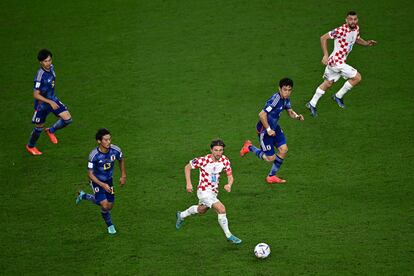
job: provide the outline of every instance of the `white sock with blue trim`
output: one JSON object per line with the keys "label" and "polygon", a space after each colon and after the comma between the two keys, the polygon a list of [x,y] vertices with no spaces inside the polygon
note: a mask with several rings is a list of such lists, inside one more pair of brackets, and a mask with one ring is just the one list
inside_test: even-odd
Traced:
{"label": "white sock with blue trim", "polygon": [[229,229],[228,225],[228,221],[226,215],[227,214],[218,214],[218,221],[226,236],[228,238],[232,235]]}
{"label": "white sock with blue trim", "polygon": [[342,98],[347,92],[353,88],[353,86],[348,82],[350,81],[346,81],[342,87],[335,95],[337,98],[342,99]]}
{"label": "white sock with blue trim", "polygon": [[316,107],[318,101],[324,94],[326,92],[318,87],[316,90],[314,95],[310,102],[310,104],[314,107]]}
{"label": "white sock with blue trim", "polygon": [[186,210],[180,213],[181,218],[183,219],[194,214],[197,214],[198,212],[198,205],[194,205],[190,207]]}

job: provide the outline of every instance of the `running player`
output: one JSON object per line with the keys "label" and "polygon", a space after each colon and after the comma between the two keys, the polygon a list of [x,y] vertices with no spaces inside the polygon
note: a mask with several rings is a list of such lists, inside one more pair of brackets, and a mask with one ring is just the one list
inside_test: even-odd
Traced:
{"label": "running player", "polygon": [[180,229],[183,223],[185,218],[195,214],[205,214],[211,207],[218,213],[218,222],[229,242],[236,244],[240,244],[242,241],[230,232],[226,215],[226,209],[222,202],[217,197],[220,174],[223,170],[227,173],[228,184],[224,185],[224,189],[228,192],[231,192],[234,179],[233,177],[229,159],[223,155],[225,145],[223,141],[218,139],[211,142],[210,148],[212,153],[202,157],[195,158],[188,163],[185,167],[186,189],[190,194],[193,190],[193,186],[191,180],[191,169],[199,169],[200,173],[199,178],[199,183],[197,189],[197,196],[199,200],[199,204],[190,207],[184,211],[176,213],[176,229]]}
{"label": "running player", "polygon": [[88,175],[92,189],[95,194],[88,194],[83,191],[80,191],[76,199],[76,204],[79,204],[83,200],[88,200],[95,204],[99,205],[101,208],[101,214],[107,226],[108,233],[115,234],[116,230],[111,220],[110,211],[112,209],[115,198],[113,186],[113,171],[115,160],[119,161],[121,176],[119,182],[121,187],[125,185],[126,181],[126,176],[125,163],[121,149],[118,146],[111,144],[111,134],[107,129],[103,128],[98,130],[96,134],[96,140],[98,144],[97,148],[93,149],[89,156],[88,167]]}
{"label": "running player", "polygon": [[[290,98],[293,87],[293,81],[288,78],[282,78],[279,83],[279,91],[268,99],[263,109],[259,114],[260,119],[256,127],[261,148],[261,149],[255,147],[250,140],[246,140],[240,152],[242,157],[249,152],[255,153],[258,158],[273,163],[272,167],[266,179],[267,183],[283,183],[287,181],[278,177],[277,178],[276,174],[280,168],[287,154],[288,149],[285,136],[282,129],[278,124],[279,117],[282,111],[286,110],[289,116],[294,119],[302,121],[304,120],[304,116],[295,112],[291,107]],[[275,146],[279,152],[276,155],[275,151]]]}
{"label": "running player", "polygon": [[[313,117],[317,117],[317,111],[316,107],[319,100],[332,85],[341,77],[347,80],[342,87],[336,94],[332,95],[332,99],[337,103],[340,108],[345,108],[343,97],[344,95],[361,81],[361,74],[351,66],[345,63],[347,57],[351,51],[355,43],[364,46],[373,46],[378,43],[374,40],[368,40],[366,41],[360,37],[360,30],[358,24],[358,17],[355,11],[349,11],[345,20],[346,23],[320,37],[323,54],[322,64],[326,65],[325,71],[323,76],[324,80],[322,84],[317,88],[313,97],[306,105]],[[328,56],[327,39],[334,39],[334,49],[330,56]]]}
{"label": "running player", "polygon": [[58,98],[55,94],[55,86],[56,76],[52,62],[52,53],[46,49],[39,50],[38,57],[37,57],[40,64],[40,67],[34,80],[34,107],[35,111],[31,122],[36,125],[35,126],[32,132],[28,144],[25,146],[28,152],[33,155],[41,155],[42,153],[35,146],[38,139],[43,130],[46,118],[51,111],[59,118],[52,127],[44,129],[47,135],[48,135],[50,140],[53,144],[57,144],[58,141],[54,133],[58,130],[64,128],[72,122],[72,118],[67,108]]}

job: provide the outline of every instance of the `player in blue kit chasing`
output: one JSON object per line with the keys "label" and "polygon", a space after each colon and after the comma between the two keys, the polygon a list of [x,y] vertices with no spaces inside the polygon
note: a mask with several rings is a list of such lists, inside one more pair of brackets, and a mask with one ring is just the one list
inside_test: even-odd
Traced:
{"label": "player in blue kit chasing", "polygon": [[72,118],[67,108],[58,98],[55,94],[55,86],[56,76],[52,62],[52,53],[46,49],[39,50],[38,57],[37,57],[40,64],[40,67],[34,80],[34,107],[35,111],[31,122],[36,125],[35,126],[30,136],[29,143],[25,146],[28,152],[33,155],[41,155],[42,153],[35,146],[43,130],[46,119],[49,113],[52,112],[59,118],[52,127],[44,129],[47,135],[48,135],[50,140],[53,144],[57,144],[58,141],[54,133],[58,130],[64,128],[72,122]]}
{"label": "player in blue kit chasing", "polygon": [[126,181],[126,176],[125,163],[121,149],[118,146],[111,144],[111,134],[107,129],[103,128],[96,133],[96,140],[98,144],[98,147],[92,150],[89,156],[88,167],[88,175],[94,194],[88,194],[83,191],[80,191],[76,199],[76,204],[79,204],[83,200],[87,200],[100,206],[102,216],[107,226],[108,233],[115,234],[116,230],[111,220],[110,211],[113,206],[115,198],[113,186],[113,171],[115,160],[119,161],[121,176],[119,182],[121,187],[125,185]]}
{"label": "player in blue kit chasing", "polygon": [[[282,129],[278,124],[279,117],[282,111],[286,110],[289,116],[294,119],[302,121],[304,120],[304,116],[295,112],[291,107],[290,98],[293,87],[293,81],[288,78],[282,78],[279,83],[279,91],[270,97],[267,101],[263,109],[259,114],[260,119],[256,127],[260,144],[260,149],[254,146],[250,140],[245,141],[244,145],[240,151],[240,155],[243,156],[249,152],[255,153],[258,158],[273,163],[272,167],[266,179],[267,183],[283,183],[287,181],[276,176],[276,174],[280,168],[287,154],[288,149],[285,136]],[[276,155],[275,151],[275,146],[278,151]]]}

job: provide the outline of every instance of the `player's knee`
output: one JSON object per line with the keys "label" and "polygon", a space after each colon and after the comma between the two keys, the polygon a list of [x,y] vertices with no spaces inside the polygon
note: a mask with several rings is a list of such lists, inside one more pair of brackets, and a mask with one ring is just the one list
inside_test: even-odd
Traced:
{"label": "player's knee", "polygon": [[69,119],[65,120],[64,121],[65,125],[68,125],[72,123],[73,121],[71,117]]}
{"label": "player's knee", "polygon": [[225,206],[223,206],[225,205],[221,206],[217,209],[217,213],[220,214],[225,214],[226,212]]}
{"label": "player's knee", "polygon": [[110,211],[112,209],[112,205],[108,202],[101,202],[101,206],[104,211]]}
{"label": "player's knee", "polygon": [[44,126],[44,123],[40,124],[35,124],[35,127],[41,130],[43,130]]}
{"label": "player's knee", "polygon": [[[325,80],[323,84],[323,86],[322,90],[325,90],[331,88],[334,82],[333,81]],[[323,89],[324,88],[326,89]]]}
{"label": "player's knee", "polygon": [[361,74],[358,72],[356,76],[358,83],[361,82],[362,78]]}
{"label": "player's knee", "polygon": [[282,155],[286,155],[288,151],[288,147],[286,145],[279,148],[279,153],[284,154]]}
{"label": "player's knee", "polygon": [[353,82],[353,85],[355,85],[359,83],[362,79],[362,77],[360,73],[358,71],[357,74],[350,80],[352,80],[351,85]]}
{"label": "player's knee", "polygon": [[271,162],[272,162],[276,159],[276,155],[271,155],[273,156],[266,156],[266,161]]}
{"label": "player's knee", "polygon": [[207,209],[205,206],[199,205],[197,209],[198,214],[202,214],[206,213]]}

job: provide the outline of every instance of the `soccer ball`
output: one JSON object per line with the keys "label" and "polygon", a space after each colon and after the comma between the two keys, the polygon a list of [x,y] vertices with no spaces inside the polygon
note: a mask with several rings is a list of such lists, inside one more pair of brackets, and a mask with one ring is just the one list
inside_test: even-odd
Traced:
{"label": "soccer ball", "polygon": [[270,255],[271,251],[269,245],[265,243],[260,243],[255,246],[254,253],[256,257],[262,259],[266,258]]}

